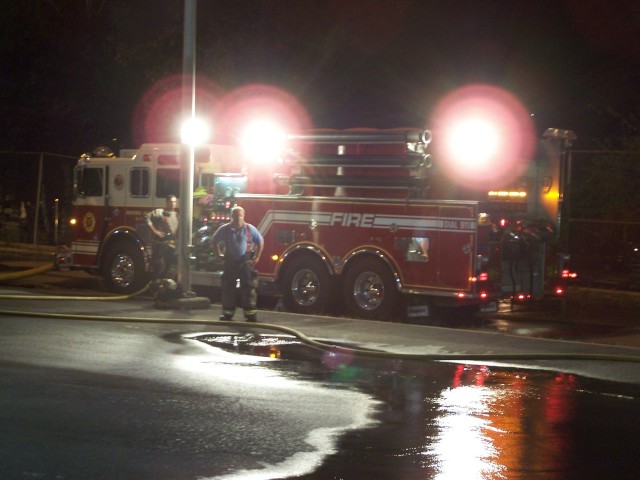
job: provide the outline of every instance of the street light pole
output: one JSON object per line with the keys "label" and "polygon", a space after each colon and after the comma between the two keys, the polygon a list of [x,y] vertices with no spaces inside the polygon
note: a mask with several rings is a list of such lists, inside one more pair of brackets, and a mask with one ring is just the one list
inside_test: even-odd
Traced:
{"label": "street light pole", "polygon": [[[178,241],[178,284],[184,293],[191,292],[190,263],[192,228],[194,160],[194,143],[182,144],[181,153],[181,190],[179,198],[180,223]],[[195,118],[195,55],[196,33],[196,8],[197,0],[185,0],[184,22],[183,57],[183,117]]]}

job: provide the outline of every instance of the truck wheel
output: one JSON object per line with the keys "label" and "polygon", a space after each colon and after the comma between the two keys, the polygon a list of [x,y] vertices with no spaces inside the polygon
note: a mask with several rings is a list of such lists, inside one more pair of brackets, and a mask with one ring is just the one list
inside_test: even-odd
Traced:
{"label": "truck wheel", "polygon": [[385,320],[392,317],[399,301],[400,295],[392,275],[387,266],[378,261],[370,259],[363,259],[356,262],[347,272],[344,281],[344,297],[347,310],[353,315],[375,320]]}
{"label": "truck wheel", "polygon": [[117,244],[110,248],[106,254],[104,266],[104,279],[107,289],[111,292],[121,294],[127,294],[136,292],[142,288],[147,278],[145,270],[145,265],[143,255],[134,246],[125,244]]}
{"label": "truck wheel", "polygon": [[291,265],[287,267],[283,279],[283,303],[288,310],[300,313],[319,313],[325,311],[332,296],[330,284],[331,279],[326,267],[318,258],[312,257],[296,258]]}

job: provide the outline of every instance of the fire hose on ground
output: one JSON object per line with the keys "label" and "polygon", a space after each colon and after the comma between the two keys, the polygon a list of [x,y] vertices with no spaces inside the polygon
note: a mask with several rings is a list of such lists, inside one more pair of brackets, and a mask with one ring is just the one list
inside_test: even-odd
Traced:
{"label": "fire hose on ground", "polygon": [[[313,339],[297,330],[279,325],[263,323],[242,324],[242,330],[251,330],[262,329],[280,332],[295,337],[302,343],[314,349],[371,358],[410,360],[415,361],[504,361],[575,360],[640,363],[640,356],[573,353],[555,353],[453,354],[412,354],[338,346]],[[84,315],[61,313],[18,311],[14,310],[0,310],[0,314],[13,316],[110,322],[160,323],[164,324],[210,326],[214,325],[238,327],[238,322],[228,321],[199,321],[184,319],[173,319],[133,317],[115,317],[100,315]],[[150,287],[148,283],[144,288],[137,292],[127,295],[112,296],[16,295],[0,295],[0,299],[13,300],[65,300],[69,301],[106,300],[126,300],[142,294]],[[51,262],[31,269],[0,275],[0,281],[20,278],[45,272],[54,268]]]}
{"label": "fire hose on ground", "polygon": [[46,263],[30,269],[13,272],[5,273],[0,274],[0,281],[13,280],[35,275],[46,272],[54,268],[54,264],[50,262]]}
{"label": "fire hose on ground", "polygon": [[393,352],[346,347],[328,343],[313,339],[301,332],[291,328],[279,325],[264,323],[242,323],[230,321],[201,321],[185,319],[173,319],[133,317],[115,317],[99,315],[71,314],[6,310],[0,310],[0,314],[6,315],[28,317],[36,317],[49,319],[76,320],[99,322],[137,323],[200,326],[210,327],[214,325],[233,327],[246,331],[263,329],[279,332],[295,337],[302,343],[314,349],[335,354],[343,353],[359,357],[419,361],[454,361],[458,362],[471,361],[481,361],[485,362],[500,361],[539,361],[543,360],[596,361],[624,362],[629,363],[640,363],[640,356],[578,353],[525,353],[457,354],[417,354]]}
{"label": "fire hose on ground", "polygon": [[[145,287],[138,291],[130,294],[124,295],[87,296],[44,295],[12,295],[6,294],[0,295],[0,299],[15,300],[75,300],[79,301],[100,300],[124,300],[138,296],[148,290],[149,283]],[[54,269],[54,264],[49,262],[30,269],[0,274],[0,282],[4,281],[20,279],[35,275],[41,274]]]}

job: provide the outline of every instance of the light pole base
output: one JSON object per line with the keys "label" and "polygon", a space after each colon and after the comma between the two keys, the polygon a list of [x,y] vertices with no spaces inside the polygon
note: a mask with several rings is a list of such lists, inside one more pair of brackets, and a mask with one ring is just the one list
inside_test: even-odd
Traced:
{"label": "light pole base", "polygon": [[156,308],[165,309],[185,310],[206,309],[210,309],[211,303],[209,299],[205,297],[199,297],[195,296],[193,297],[189,297],[165,299],[157,298],[155,300],[155,304]]}

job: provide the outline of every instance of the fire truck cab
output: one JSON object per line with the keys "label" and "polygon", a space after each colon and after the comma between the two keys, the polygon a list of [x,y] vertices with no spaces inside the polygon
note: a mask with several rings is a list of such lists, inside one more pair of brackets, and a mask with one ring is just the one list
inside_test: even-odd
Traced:
{"label": "fire truck cab", "polygon": [[[178,144],[144,144],[137,150],[122,150],[120,156],[87,154],[82,155],[74,169],[74,199],[71,223],[72,229],[70,246],[57,254],[55,259],[57,267],[63,269],[82,269],[103,275],[106,288],[115,293],[132,293],[142,288],[149,279],[151,248],[151,233],[146,222],[146,214],[156,208],[164,207],[167,195],[179,195],[181,150]],[[240,154],[237,148],[224,145],[204,145],[195,151],[195,172],[197,181],[194,185],[206,190],[214,185],[214,172],[236,162]]]}

